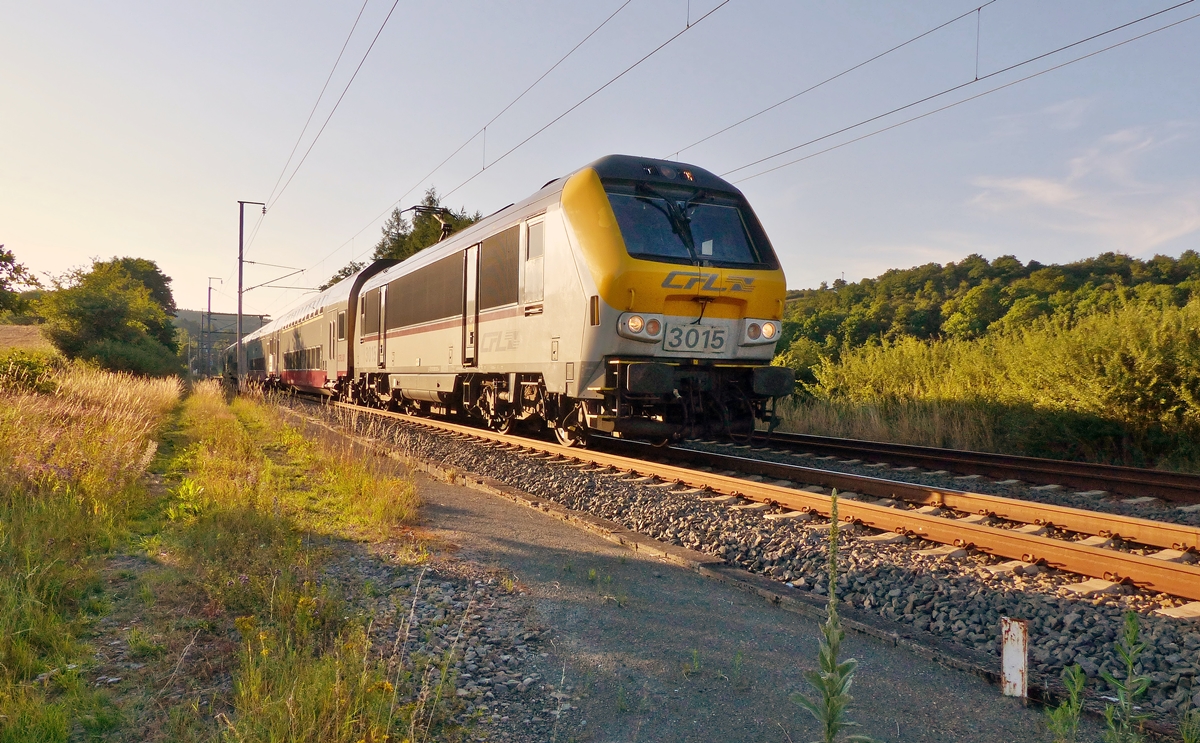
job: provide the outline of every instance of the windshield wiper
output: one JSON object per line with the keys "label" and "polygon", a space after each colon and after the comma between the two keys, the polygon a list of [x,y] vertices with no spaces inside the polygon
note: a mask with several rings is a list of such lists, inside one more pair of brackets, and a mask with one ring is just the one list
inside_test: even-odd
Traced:
{"label": "windshield wiper", "polygon": [[667,206],[665,210],[653,200],[643,197],[639,197],[656,208],[666,216],[673,232],[682,240],[694,263],[698,266],[701,262],[696,253],[695,242],[690,226],[691,218],[688,212],[693,203],[707,197],[706,191],[700,190],[684,202],[678,202],[645,184],[638,184],[638,190],[648,192],[661,201]]}

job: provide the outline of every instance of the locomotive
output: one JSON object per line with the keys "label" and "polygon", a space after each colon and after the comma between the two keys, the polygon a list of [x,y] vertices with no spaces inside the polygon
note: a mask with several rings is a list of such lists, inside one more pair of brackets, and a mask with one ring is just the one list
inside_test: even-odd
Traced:
{"label": "locomotive", "polygon": [[[760,420],[773,428],[775,400],[794,391],[793,371],[769,364],[781,332],[786,284],[779,262],[757,217],[738,188],[700,167],[655,159],[612,154],[549,183],[534,194],[487,217],[403,261],[379,260],[244,337],[247,382],[322,395],[348,403],[425,415],[462,416],[504,433],[519,425],[552,429],[561,444],[581,447],[596,433],[661,442],[683,437],[748,439]],[[226,352],[226,375],[237,376],[236,344]]]}

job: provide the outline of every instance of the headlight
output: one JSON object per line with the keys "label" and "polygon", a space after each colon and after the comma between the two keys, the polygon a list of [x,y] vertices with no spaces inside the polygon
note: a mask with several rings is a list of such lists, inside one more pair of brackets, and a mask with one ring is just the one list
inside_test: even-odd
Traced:
{"label": "headlight", "polygon": [[750,340],[757,340],[762,334],[762,329],[758,323],[751,323],[747,329],[747,335]]}
{"label": "headlight", "polygon": [[659,315],[636,313],[622,313],[618,321],[616,331],[622,337],[645,343],[656,343],[661,340],[664,327],[664,319]]}
{"label": "headlight", "polygon": [[762,335],[765,339],[770,340],[774,338],[777,333],[777,326],[773,323],[768,322],[763,324],[762,329]]}

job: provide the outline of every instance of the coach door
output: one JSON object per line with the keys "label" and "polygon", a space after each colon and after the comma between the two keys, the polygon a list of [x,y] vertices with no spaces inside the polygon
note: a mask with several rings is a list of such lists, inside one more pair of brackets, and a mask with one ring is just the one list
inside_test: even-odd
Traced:
{"label": "coach door", "polygon": [[476,366],[477,362],[476,350],[477,340],[478,306],[477,308],[478,289],[479,245],[475,245],[464,251],[465,272],[463,312],[462,355],[462,363],[464,367]]}
{"label": "coach door", "polygon": [[379,287],[379,306],[378,310],[379,314],[379,337],[377,365],[381,368],[385,366],[386,356],[386,343],[385,318],[387,298],[387,285]]}

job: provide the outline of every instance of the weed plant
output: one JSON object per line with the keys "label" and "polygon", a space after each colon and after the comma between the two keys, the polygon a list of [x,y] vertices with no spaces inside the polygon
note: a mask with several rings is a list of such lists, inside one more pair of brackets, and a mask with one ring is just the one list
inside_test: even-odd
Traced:
{"label": "weed plant", "polygon": [[1086,683],[1086,676],[1078,664],[1063,669],[1062,678],[1068,696],[1056,707],[1047,711],[1047,723],[1056,743],[1075,743],[1077,739],[1079,720],[1083,705],[1083,693]]}
{"label": "weed plant", "polygon": [[[857,664],[855,659],[839,660],[841,642],[844,635],[837,612],[838,536],[839,521],[836,488],[831,495],[831,523],[828,554],[828,593],[827,618],[821,629],[822,636],[819,642],[818,669],[804,672],[804,676],[817,693],[813,699],[798,693],[790,698],[811,714],[819,723],[822,737],[818,743],[834,743],[847,730],[860,725],[845,719],[853,698],[849,694]],[[872,737],[856,734],[850,734],[841,739],[850,743],[874,743]]]}
{"label": "weed plant", "polygon": [[1182,307],[1132,303],[1075,320],[1043,319],[1024,329],[991,333],[977,339],[918,340],[912,337],[860,347],[820,361],[812,370],[816,381],[806,386],[808,400],[784,410],[785,428],[816,433],[930,445],[1184,469],[1200,468],[1200,301],[1194,300]]}
{"label": "weed plant", "polygon": [[1105,669],[1100,674],[1116,696],[1116,703],[1107,705],[1104,710],[1106,729],[1103,736],[1105,743],[1141,743],[1144,738],[1141,732],[1142,723],[1150,716],[1136,711],[1136,702],[1149,688],[1151,681],[1149,677],[1138,674],[1136,669],[1140,656],[1147,646],[1140,639],[1140,629],[1137,613],[1131,611],[1126,613],[1123,634],[1114,647],[1123,666],[1123,677],[1119,679]]}
{"label": "weed plant", "polygon": [[1193,708],[1189,708],[1184,710],[1180,716],[1179,727],[1180,736],[1182,743],[1200,743],[1200,709]]}

